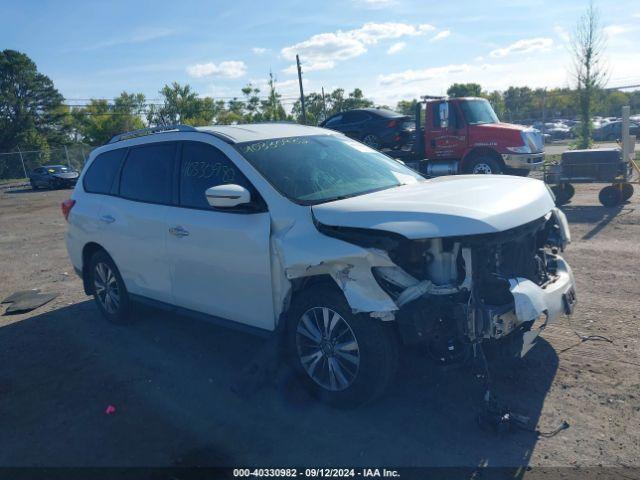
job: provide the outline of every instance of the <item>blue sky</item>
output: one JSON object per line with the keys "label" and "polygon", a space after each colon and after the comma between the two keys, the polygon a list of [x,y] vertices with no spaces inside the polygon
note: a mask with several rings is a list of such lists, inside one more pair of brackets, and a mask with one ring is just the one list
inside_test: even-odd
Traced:
{"label": "blue sky", "polygon": [[[510,85],[569,86],[567,37],[587,5],[586,0],[493,0],[460,2],[399,0],[285,1],[108,1],[1,1],[0,46],[25,51],[68,99],[112,98],[122,91],[145,93],[149,99],[158,98],[158,90],[167,82],[189,83],[202,95],[225,97],[240,96],[240,88],[250,82],[263,89],[270,70],[274,73],[286,103],[297,95],[294,53],[302,56],[306,91],[361,87],[366,95],[381,103],[394,105],[397,100],[425,94],[442,94],[453,81],[476,81],[487,89],[502,89]],[[610,71],[610,85],[640,84],[640,4],[637,0],[599,1],[594,2],[599,7],[608,42],[606,58]]]}

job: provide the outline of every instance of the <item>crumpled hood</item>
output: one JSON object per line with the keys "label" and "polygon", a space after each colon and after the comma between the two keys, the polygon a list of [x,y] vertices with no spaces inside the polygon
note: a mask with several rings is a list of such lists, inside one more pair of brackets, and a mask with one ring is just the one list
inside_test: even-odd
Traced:
{"label": "crumpled hood", "polygon": [[313,206],[312,210],[317,221],[326,225],[384,230],[397,233],[411,239],[432,238],[493,233],[507,230],[540,218],[554,208],[554,202],[544,183],[538,180],[520,177],[501,175],[462,175],[442,177],[359,196]]}

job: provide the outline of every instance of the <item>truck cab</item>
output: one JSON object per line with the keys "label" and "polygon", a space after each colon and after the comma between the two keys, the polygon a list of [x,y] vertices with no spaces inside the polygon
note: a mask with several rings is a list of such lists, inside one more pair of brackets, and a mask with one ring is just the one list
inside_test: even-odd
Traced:
{"label": "truck cab", "polygon": [[[414,158],[419,158],[418,169],[423,173],[432,176],[461,173],[490,174],[508,173],[525,176],[532,170],[540,168],[544,161],[544,146],[541,133],[533,128],[501,122],[486,99],[471,97],[461,98],[429,98],[422,103],[418,103],[416,109],[417,134],[414,149]],[[422,130],[420,124],[425,125]]]}

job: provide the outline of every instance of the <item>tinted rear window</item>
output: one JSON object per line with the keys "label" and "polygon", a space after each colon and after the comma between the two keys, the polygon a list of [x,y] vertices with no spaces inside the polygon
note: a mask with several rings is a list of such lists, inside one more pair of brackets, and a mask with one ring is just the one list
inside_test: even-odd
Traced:
{"label": "tinted rear window", "polygon": [[84,177],[83,184],[85,191],[90,193],[109,194],[115,177],[119,169],[126,150],[124,149],[116,149],[101,154],[96,157],[90,166]]}
{"label": "tinted rear window", "polygon": [[171,203],[171,189],[173,174],[173,162],[176,147],[176,143],[159,143],[131,149],[123,168],[120,184],[120,195],[129,199],[153,203],[167,204]]}

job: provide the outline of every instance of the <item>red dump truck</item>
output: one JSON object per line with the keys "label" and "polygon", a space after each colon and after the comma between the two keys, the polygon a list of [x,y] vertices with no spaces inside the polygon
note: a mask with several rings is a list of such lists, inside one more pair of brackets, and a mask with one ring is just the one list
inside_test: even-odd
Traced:
{"label": "red dump truck", "polygon": [[416,121],[415,139],[410,150],[393,150],[388,153],[415,169],[428,176],[450,175],[462,173],[487,174],[506,173],[526,176],[532,170],[542,167],[544,160],[544,145],[541,133],[533,128],[501,122],[487,99],[471,97],[455,98],[433,97],[423,97],[423,101],[417,103],[415,115]]}

